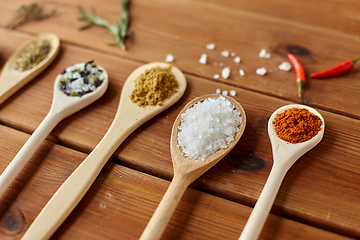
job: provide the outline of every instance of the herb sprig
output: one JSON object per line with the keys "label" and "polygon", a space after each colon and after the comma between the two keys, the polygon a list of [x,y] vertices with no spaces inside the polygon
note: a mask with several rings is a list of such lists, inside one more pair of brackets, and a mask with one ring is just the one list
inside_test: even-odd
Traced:
{"label": "herb sprig", "polygon": [[6,26],[8,28],[14,28],[23,24],[33,21],[41,20],[52,16],[55,14],[56,10],[54,8],[51,12],[45,13],[43,12],[43,8],[36,3],[32,3],[28,5],[21,5],[16,11],[12,19]]}
{"label": "herb sprig", "polygon": [[122,49],[126,50],[125,39],[132,33],[128,31],[129,21],[129,0],[121,0],[122,2],[122,8],[123,10],[121,15],[118,21],[117,21],[113,24],[109,24],[109,22],[97,15],[94,8],[91,9],[92,13],[92,17],[84,11],[83,8],[79,7],[79,12],[81,19],[85,20],[89,22],[89,24],[81,28],[81,30],[88,28],[92,26],[99,26],[107,29],[109,33],[113,35],[115,38],[116,43],[109,45],[116,45],[118,44]]}

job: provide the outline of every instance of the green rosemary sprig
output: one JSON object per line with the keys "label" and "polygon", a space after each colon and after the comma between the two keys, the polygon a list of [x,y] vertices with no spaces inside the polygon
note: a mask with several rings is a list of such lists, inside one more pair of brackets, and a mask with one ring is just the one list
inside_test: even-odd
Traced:
{"label": "green rosemary sprig", "polygon": [[79,9],[80,18],[89,22],[89,24],[81,28],[81,30],[88,28],[95,25],[95,26],[99,26],[107,29],[115,38],[116,43],[123,49],[126,50],[125,39],[131,34],[128,30],[129,22],[129,0],[122,0],[122,8],[123,10],[121,15],[118,21],[117,21],[113,24],[109,24],[106,20],[97,15],[94,8],[90,9],[92,10],[92,16],[91,16],[84,11],[80,6]]}
{"label": "green rosemary sprig", "polygon": [[50,17],[54,15],[56,10],[54,8],[51,12],[47,13],[44,13],[42,7],[41,7],[36,3],[32,3],[28,5],[23,5],[19,8],[16,11],[12,19],[6,26],[8,28],[14,28],[28,22],[45,19]]}

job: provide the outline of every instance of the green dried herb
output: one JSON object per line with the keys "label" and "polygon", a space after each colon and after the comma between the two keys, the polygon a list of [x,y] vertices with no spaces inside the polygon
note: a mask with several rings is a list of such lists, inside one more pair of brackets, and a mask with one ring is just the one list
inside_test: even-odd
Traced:
{"label": "green dried herb", "polygon": [[8,28],[14,28],[23,24],[33,21],[41,20],[53,16],[55,13],[55,9],[48,13],[43,13],[43,9],[36,3],[31,3],[33,4],[26,5],[22,5],[21,7],[17,9],[14,15],[12,20],[5,26]]}
{"label": "green dried herb", "polygon": [[21,72],[32,69],[32,68],[36,66],[47,57],[51,49],[51,45],[49,41],[47,40],[38,40],[40,41],[35,41],[27,45],[19,54],[15,60],[15,69]]}
{"label": "green dried herb", "polygon": [[79,7],[79,12],[81,19],[85,20],[89,22],[89,24],[81,28],[81,30],[88,28],[95,25],[98,26],[105,28],[109,31],[109,33],[113,35],[115,38],[116,43],[123,49],[126,50],[125,39],[131,34],[128,30],[129,22],[129,9],[128,11],[129,4],[129,0],[121,0],[122,2],[122,8],[123,10],[121,15],[118,21],[111,25],[105,20],[97,15],[94,8],[90,9],[92,10],[92,16],[88,15],[83,9],[84,8]]}

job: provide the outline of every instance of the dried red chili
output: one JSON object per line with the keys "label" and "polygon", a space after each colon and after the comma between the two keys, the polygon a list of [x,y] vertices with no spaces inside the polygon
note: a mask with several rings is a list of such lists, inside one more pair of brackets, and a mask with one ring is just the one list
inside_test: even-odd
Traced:
{"label": "dried red chili", "polygon": [[296,72],[296,80],[298,88],[298,94],[300,98],[302,94],[302,89],[304,85],[306,77],[305,76],[305,72],[303,67],[296,57],[293,55],[289,53],[288,56],[292,64],[293,65]]}
{"label": "dried red chili", "polygon": [[346,73],[347,73],[353,69],[355,63],[360,59],[360,54],[358,57],[353,60],[347,60],[329,69],[325,70],[321,72],[311,74],[310,77],[313,78],[328,78],[340,76],[345,74]]}

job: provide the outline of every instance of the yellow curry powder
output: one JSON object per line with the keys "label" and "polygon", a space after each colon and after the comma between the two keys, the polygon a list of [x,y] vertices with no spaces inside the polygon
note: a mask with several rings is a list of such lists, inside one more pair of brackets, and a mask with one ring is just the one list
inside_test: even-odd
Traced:
{"label": "yellow curry powder", "polygon": [[175,77],[171,71],[171,66],[165,68],[155,67],[149,70],[147,70],[142,74],[135,80],[135,88],[130,96],[131,100],[139,106],[144,107],[148,105],[162,105],[164,100],[170,97],[173,93],[177,91],[178,87],[178,83]]}
{"label": "yellow curry powder", "polygon": [[276,116],[273,122],[277,136],[281,139],[287,142],[295,144],[296,143],[300,143],[308,140],[314,137],[321,129],[322,122],[320,118],[316,115],[308,111],[307,109],[291,108],[281,113]]}

